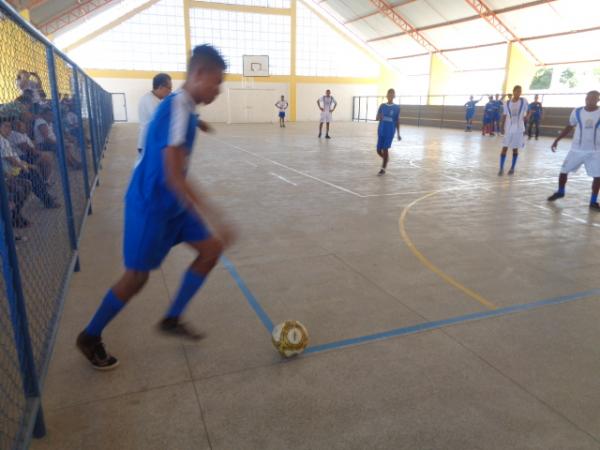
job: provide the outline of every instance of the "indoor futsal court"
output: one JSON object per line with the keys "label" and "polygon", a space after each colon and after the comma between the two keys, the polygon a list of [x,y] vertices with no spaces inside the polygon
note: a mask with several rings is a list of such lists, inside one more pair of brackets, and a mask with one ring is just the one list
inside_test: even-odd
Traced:
{"label": "indoor futsal court", "polygon": [[332,450],[600,450],[600,259],[600,107],[600,5],[594,0],[81,0],[0,0],[0,224],[0,450]]}

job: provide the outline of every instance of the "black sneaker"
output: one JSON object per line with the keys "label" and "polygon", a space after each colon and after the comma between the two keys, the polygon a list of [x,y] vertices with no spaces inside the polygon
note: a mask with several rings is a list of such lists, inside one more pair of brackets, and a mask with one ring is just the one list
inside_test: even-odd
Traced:
{"label": "black sneaker", "polygon": [[119,363],[118,359],[107,353],[103,343],[100,337],[91,336],[82,331],[79,335],[76,342],[77,347],[91,364],[94,369],[105,371],[111,370],[117,367]]}
{"label": "black sneaker", "polygon": [[597,202],[593,203],[590,203],[589,208],[592,210],[600,212],[600,204]]}
{"label": "black sneaker", "polygon": [[322,136],[321,132],[320,134],[319,132],[318,138],[321,138]]}
{"label": "black sneaker", "polygon": [[556,192],[547,198],[547,201],[552,202],[564,197],[566,195],[563,193],[561,193],[557,191],[558,192]]}
{"label": "black sneaker", "polygon": [[503,169],[499,170],[498,175],[499,176],[503,176],[504,174],[503,170],[501,170]]}
{"label": "black sneaker", "polygon": [[515,171],[515,170],[511,168],[508,172],[508,175],[514,175]]}
{"label": "black sneaker", "polygon": [[379,176],[385,175],[386,171],[385,173],[385,169],[382,168],[378,173],[378,177]]}
{"label": "black sneaker", "polygon": [[327,139],[331,139],[331,138],[328,134],[324,137]]}
{"label": "black sneaker", "polygon": [[163,333],[168,335],[181,337],[189,339],[195,341],[197,341],[205,337],[202,333],[198,333],[189,326],[184,323],[180,322],[179,318],[166,318],[161,321],[158,325],[159,330]]}

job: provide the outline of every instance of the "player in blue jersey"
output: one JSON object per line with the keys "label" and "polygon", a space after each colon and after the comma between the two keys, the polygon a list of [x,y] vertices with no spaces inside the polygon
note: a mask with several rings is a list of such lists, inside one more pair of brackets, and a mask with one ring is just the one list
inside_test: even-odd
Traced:
{"label": "player in blue jersey", "polygon": [[[168,96],[161,102],[148,126],[144,148],[135,166],[125,198],[124,257],[125,272],[107,293],[93,318],[77,338],[77,346],[95,369],[108,370],[118,366],[118,360],[107,352],[101,338],[102,331],[132,297],[139,293],[148,280],[150,270],[158,269],[172,247],[184,242],[196,251],[196,257],[184,275],[179,290],[158,326],[160,332],[197,340],[202,336],[181,322],[181,316],[190,300],[198,291],[217,262],[222,252],[233,240],[233,232],[221,219],[219,214],[204,195],[194,188],[186,178],[189,158],[192,154],[196,129],[200,127],[195,109],[198,104],[211,104],[218,95],[226,64],[217,50],[207,44],[194,48],[188,66],[187,78],[181,89]],[[212,233],[205,223],[205,218],[212,226]]]}
{"label": "player in blue jersey", "polygon": [[541,102],[539,102],[539,96],[535,94],[534,101],[529,106],[529,111],[528,134],[528,139],[531,140],[532,136],[533,128],[535,125],[535,139],[538,140],[539,136],[539,128],[541,120],[543,116],[543,107]]}
{"label": "player in blue jersey", "polygon": [[496,105],[496,109],[494,117],[494,129],[496,133],[503,134],[502,130],[500,128],[500,122],[501,120],[504,107],[503,100],[502,101],[503,96],[496,94],[495,99],[494,101]]}
{"label": "player in blue jersey", "polygon": [[494,122],[496,111],[497,106],[492,96],[490,95],[484,109],[483,119],[482,136],[484,136],[489,133],[491,137],[494,136]]}
{"label": "player in blue jersey", "polygon": [[401,140],[400,133],[400,105],[394,104],[395,92],[394,88],[387,91],[387,103],[382,103],[379,107],[376,120],[379,121],[378,130],[377,153],[383,160],[381,169],[377,175],[384,175],[389,159],[389,149],[396,134],[399,141]]}
{"label": "player in blue jersey", "polygon": [[465,131],[470,133],[472,130],[472,123],[476,110],[476,105],[483,97],[476,101],[474,101],[474,97],[470,95],[470,100],[464,104],[466,112],[465,117],[466,122],[466,126]]}

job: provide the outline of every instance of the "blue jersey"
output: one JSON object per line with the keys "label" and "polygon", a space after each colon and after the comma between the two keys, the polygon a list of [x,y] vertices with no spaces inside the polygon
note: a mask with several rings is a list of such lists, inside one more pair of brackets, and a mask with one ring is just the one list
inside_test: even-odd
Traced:
{"label": "blue jersey", "polygon": [[476,108],[476,104],[480,101],[478,99],[477,101],[471,100],[473,101],[469,101],[464,105],[467,111],[468,112],[472,112],[474,113]]}
{"label": "blue jersey", "polygon": [[542,109],[542,104],[539,102],[533,102],[530,104],[528,109],[534,119],[538,119],[541,118]]}
{"label": "blue jersey", "polygon": [[395,104],[389,104],[385,103],[380,105],[378,112],[378,116],[380,116],[380,118],[378,130],[378,134],[391,134],[393,138],[393,136],[396,129],[396,125],[398,121],[400,113],[400,106]]}
{"label": "blue jersey", "polygon": [[180,201],[167,185],[166,174],[164,163],[165,151],[168,146],[178,147],[183,146],[190,156],[193,148],[198,118],[195,110],[196,104],[185,90],[179,90],[164,99],[158,107],[148,126],[146,133],[145,145],[134,169],[126,195],[126,208],[133,207],[139,211],[147,213],[158,213],[163,218],[173,217],[183,212],[184,208]]}
{"label": "blue jersey", "polygon": [[484,111],[484,115],[488,116],[489,117],[493,117],[497,111],[498,110],[498,106],[496,102],[494,101],[489,101],[485,106]]}

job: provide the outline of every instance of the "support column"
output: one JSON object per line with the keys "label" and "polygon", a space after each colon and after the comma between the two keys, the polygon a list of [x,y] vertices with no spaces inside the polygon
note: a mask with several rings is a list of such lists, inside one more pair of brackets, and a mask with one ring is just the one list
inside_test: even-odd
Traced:
{"label": "support column", "polygon": [[296,67],[296,48],[297,42],[296,35],[297,13],[297,0],[291,0],[291,14],[290,21],[291,27],[290,45],[291,43],[290,56],[290,80],[289,87],[290,121],[295,122],[297,117],[297,90]]}
{"label": "support column", "polygon": [[521,85],[525,92],[529,87],[529,83],[535,73],[537,68],[534,61],[525,53],[521,46],[514,42],[508,44],[505,72],[505,78],[503,86],[503,93],[510,93],[515,85]]}
{"label": "support column", "polygon": [[[443,105],[443,98],[442,96],[448,92],[449,81],[453,73],[453,70],[437,53],[431,54],[430,74],[427,105]],[[431,97],[439,94],[440,98]]]}
{"label": "support column", "polygon": [[192,47],[191,44],[190,19],[190,0],[183,0],[183,6],[184,28],[184,33],[186,61],[187,62],[191,56]]}

